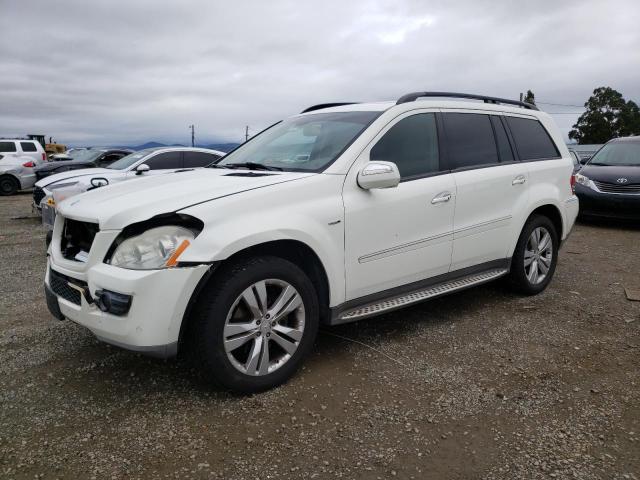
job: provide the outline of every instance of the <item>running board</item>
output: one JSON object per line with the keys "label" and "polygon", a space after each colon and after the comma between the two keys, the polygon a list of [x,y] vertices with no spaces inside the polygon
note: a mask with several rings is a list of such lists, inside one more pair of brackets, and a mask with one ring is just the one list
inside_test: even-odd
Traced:
{"label": "running board", "polygon": [[430,286],[419,290],[378,301],[348,310],[339,315],[333,324],[340,324],[350,322],[385,313],[420,302],[494,280],[507,274],[509,270],[505,268],[494,269],[462,277],[442,283]]}

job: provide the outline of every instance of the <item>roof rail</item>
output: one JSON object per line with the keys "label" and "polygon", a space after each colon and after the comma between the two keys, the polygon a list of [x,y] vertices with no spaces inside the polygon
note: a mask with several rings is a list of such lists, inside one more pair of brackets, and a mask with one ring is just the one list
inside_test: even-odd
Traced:
{"label": "roof rail", "polygon": [[342,106],[347,105],[351,105],[359,103],[360,102],[338,102],[336,103],[326,103],[314,105],[307,108],[301,112],[301,114],[317,110],[334,107]]}
{"label": "roof rail", "polygon": [[520,101],[487,96],[461,93],[451,92],[414,92],[402,96],[397,100],[396,104],[412,102],[422,97],[440,97],[457,98],[481,100],[485,103],[514,105],[517,106],[532,110],[539,110],[535,105],[525,102]]}

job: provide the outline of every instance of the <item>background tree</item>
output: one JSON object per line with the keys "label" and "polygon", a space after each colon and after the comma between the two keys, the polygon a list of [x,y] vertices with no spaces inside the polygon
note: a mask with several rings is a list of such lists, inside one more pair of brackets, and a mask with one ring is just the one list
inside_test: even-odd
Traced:
{"label": "background tree", "polygon": [[527,92],[524,98],[524,101],[531,104],[535,105],[535,97],[534,93],[530,90],[527,90]]}
{"label": "background tree", "polygon": [[625,101],[621,93],[609,87],[601,87],[594,90],[592,95],[584,105],[586,110],[580,117],[569,133],[569,138],[577,140],[579,144],[595,144],[604,143],[613,138],[640,134],[640,110],[637,104],[632,101]]}

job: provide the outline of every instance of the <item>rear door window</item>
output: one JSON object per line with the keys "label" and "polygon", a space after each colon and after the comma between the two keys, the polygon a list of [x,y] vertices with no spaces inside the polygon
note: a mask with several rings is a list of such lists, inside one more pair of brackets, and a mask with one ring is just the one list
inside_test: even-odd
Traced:
{"label": "rear door window", "polygon": [[165,152],[156,155],[149,159],[143,162],[149,166],[151,170],[168,169],[178,169],[183,167],[182,158],[182,152]]}
{"label": "rear door window", "polygon": [[506,119],[514,140],[519,156],[521,160],[532,160],[560,158],[559,152],[548,133],[543,126],[538,120],[507,116]]}
{"label": "rear door window", "polygon": [[16,147],[15,142],[9,142],[3,141],[5,142],[0,141],[0,152],[15,152],[17,151]]}
{"label": "rear door window", "polygon": [[442,113],[450,170],[469,168],[485,165],[495,164],[499,162],[498,152],[489,115],[468,113]]}
{"label": "rear door window", "polygon": [[204,152],[184,151],[184,168],[193,168],[204,167],[212,163],[221,157],[218,155]]}
{"label": "rear door window", "polygon": [[21,142],[21,147],[23,152],[37,152],[37,150],[36,145],[32,142]]}
{"label": "rear door window", "polygon": [[402,179],[422,176],[440,171],[438,140],[435,116],[433,113],[411,115],[399,121],[387,131],[371,150],[370,155],[370,160],[387,161],[395,163],[399,170]]}

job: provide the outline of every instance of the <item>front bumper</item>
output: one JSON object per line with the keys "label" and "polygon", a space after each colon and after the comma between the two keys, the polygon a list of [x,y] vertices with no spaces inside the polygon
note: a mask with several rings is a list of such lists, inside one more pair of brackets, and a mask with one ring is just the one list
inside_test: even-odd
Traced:
{"label": "front bumper", "polygon": [[[49,258],[45,280],[45,290],[49,309],[56,319],[65,317],[87,328],[99,339],[112,345],[158,357],[167,358],[176,355],[182,321],[196,286],[212,266],[204,264],[191,267],[141,271],[124,269],[101,263],[95,264],[83,273],[70,270],[55,264]],[[50,280],[50,269],[58,273],[85,284],[90,298],[96,296],[96,290],[106,290],[132,296],[130,308],[125,315],[117,316],[100,310],[95,303],[91,303],[82,295],[74,302],[55,293]]]}
{"label": "front bumper", "polygon": [[580,184],[576,184],[576,194],[580,200],[580,215],[592,217],[601,217],[636,220],[640,220],[640,195],[621,194],[607,193],[599,192]]}

